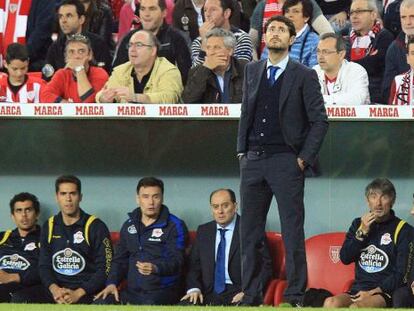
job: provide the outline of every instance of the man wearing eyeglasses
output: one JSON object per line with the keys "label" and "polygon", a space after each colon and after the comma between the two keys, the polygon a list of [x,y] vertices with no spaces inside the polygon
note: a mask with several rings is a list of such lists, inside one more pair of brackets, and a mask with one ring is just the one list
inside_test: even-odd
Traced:
{"label": "man wearing eyeglasses", "polygon": [[96,93],[102,89],[108,79],[108,75],[104,69],[90,64],[93,58],[93,53],[89,39],[81,34],[76,34],[68,37],[66,41],[65,56],[66,63],[65,68],[59,69],[48,84],[41,90],[41,101],[47,103],[94,103],[95,99]]}
{"label": "man wearing eyeglasses", "polygon": [[169,62],[166,58],[157,56],[158,48],[158,41],[156,37],[152,32],[145,30],[140,30],[131,36],[128,47],[129,62],[115,67],[108,81],[103,89],[96,96],[96,101],[100,103],[126,103],[128,102],[150,104],[148,103],[176,103],[179,101],[183,87],[180,72],[176,66]]}
{"label": "man wearing eyeglasses", "polygon": [[381,89],[385,66],[385,57],[387,49],[393,40],[393,35],[387,29],[383,28],[381,23],[378,19],[378,9],[375,0],[354,0],[351,5],[350,13],[350,17],[352,28],[350,34],[350,48],[348,60],[358,63],[366,69],[369,77],[369,90],[372,103],[385,103],[382,94]]}
{"label": "man wearing eyeglasses", "polygon": [[273,195],[277,200],[283,239],[286,251],[286,272],[288,285],[284,295],[285,300],[293,305],[301,305],[307,281],[307,271],[304,241],[304,185],[305,175],[315,175],[315,167],[318,153],[328,128],[327,117],[318,79],[315,71],[290,59],[288,51],[295,39],[295,28],[293,22],[284,16],[272,16],[265,25],[265,38],[269,54],[269,59],[245,65],[244,89],[238,135],[237,150],[240,167],[241,183],[240,187],[242,212],[241,219],[242,281],[243,298],[242,305],[260,305],[263,300],[261,293],[264,285],[259,276],[259,270],[263,263],[258,251],[262,248],[267,215]]}
{"label": "man wearing eyeglasses", "polygon": [[65,54],[66,42],[68,37],[75,34],[81,34],[88,38],[94,55],[94,63],[98,66],[104,68],[109,74],[112,60],[109,51],[108,46],[99,35],[86,31],[82,31],[82,28],[85,22],[86,14],[84,5],[78,0],[63,0],[57,10],[57,18],[59,25],[60,34],[58,38],[49,48],[46,59],[47,64],[43,67],[42,71],[46,79],[50,79],[58,69],[65,68],[66,64]]}
{"label": "man wearing eyeglasses", "polygon": [[369,104],[370,100],[368,86],[368,75],[365,69],[360,65],[354,62],[350,62],[344,59],[346,53],[345,48],[345,44],[341,36],[334,33],[326,33],[321,36],[317,49],[317,55],[318,65],[314,66],[315,71],[317,72],[322,93],[326,104],[351,105],[356,105]]}

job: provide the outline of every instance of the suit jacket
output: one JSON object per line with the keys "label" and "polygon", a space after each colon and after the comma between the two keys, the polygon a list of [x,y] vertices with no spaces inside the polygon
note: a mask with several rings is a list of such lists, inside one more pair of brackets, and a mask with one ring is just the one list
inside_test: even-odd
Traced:
{"label": "suit jacket", "polygon": [[[327,117],[323,99],[317,75],[315,71],[303,65],[291,60],[289,60],[284,73],[284,78],[279,100],[279,112],[281,129],[286,143],[294,150],[298,157],[302,159],[311,167],[317,163],[317,156],[328,127]],[[249,63],[245,68],[245,73],[243,89],[243,95],[238,135],[237,150],[238,153],[244,153],[248,151],[248,133],[254,122],[257,102],[257,96],[262,75],[266,73],[266,65],[267,59],[262,61]]]}
{"label": "suit jacket", "polygon": [[[190,267],[187,276],[187,289],[195,288],[199,288],[204,295],[208,294],[213,292],[214,288],[215,262],[215,243],[217,227],[215,220],[198,226],[196,239],[192,247],[190,258]],[[237,217],[232,239],[229,253],[228,272],[234,286],[239,286],[241,291],[241,259],[239,233],[239,227],[240,217],[238,214]],[[266,284],[272,278],[272,262],[267,244],[265,243],[263,253],[263,262],[261,276],[263,283]]]}

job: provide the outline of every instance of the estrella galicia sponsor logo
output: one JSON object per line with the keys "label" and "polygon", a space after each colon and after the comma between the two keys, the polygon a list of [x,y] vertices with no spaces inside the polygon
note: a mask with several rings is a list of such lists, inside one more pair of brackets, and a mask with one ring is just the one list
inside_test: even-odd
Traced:
{"label": "estrella galicia sponsor logo", "polygon": [[85,259],[77,252],[69,248],[60,251],[54,254],[52,258],[52,262],[53,268],[56,272],[64,275],[71,276],[76,275],[83,271],[85,267]]}
{"label": "estrella galicia sponsor logo", "polygon": [[0,270],[7,270],[5,269],[16,270],[24,271],[26,270],[30,267],[30,263],[28,260],[21,256],[17,254],[14,254],[10,255],[6,255],[0,258]]}
{"label": "estrella galicia sponsor logo", "polygon": [[374,245],[370,245],[361,251],[359,262],[359,266],[364,270],[369,273],[374,273],[379,272],[385,269],[388,265],[389,259],[386,253],[382,250],[378,248]]}

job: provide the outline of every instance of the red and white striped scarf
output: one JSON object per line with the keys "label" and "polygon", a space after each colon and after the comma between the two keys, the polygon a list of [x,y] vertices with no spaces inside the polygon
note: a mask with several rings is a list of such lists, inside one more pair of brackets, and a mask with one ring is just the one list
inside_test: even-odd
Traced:
{"label": "red and white striped scarf", "polygon": [[370,54],[372,49],[372,42],[376,37],[378,33],[382,30],[382,26],[380,22],[376,22],[366,36],[360,36],[352,29],[350,34],[351,50],[351,61],[358,60]]}
{"label": "red and white striped scarf", "polygon": [[30,10],[32,0],[0,0],[0,61],[0,67],[3,67],[3,59],[5,55],[7,48],[9,44],[17,42],[22,44],[26,44],[26,34],[28,17]]}
{"label": "red and white striped scarf", "polygon": [[279,1],[277,0],[266,0],[266,1],[264,9],[262,27],[262,33],[260,49],[260,55],[265,47],[265,25],[268,19],[273,16],[278,15],[282,15],[282,10],[283,4],[279,3]]}
{"label": "red and white striped scarf", "polygon": [[413,88],[414,81],[413,80],[413,73],[411,69],[409,71],[403,74],[395,76],[391,92],[392,98],[391,105],[409,105],[411,104]]}

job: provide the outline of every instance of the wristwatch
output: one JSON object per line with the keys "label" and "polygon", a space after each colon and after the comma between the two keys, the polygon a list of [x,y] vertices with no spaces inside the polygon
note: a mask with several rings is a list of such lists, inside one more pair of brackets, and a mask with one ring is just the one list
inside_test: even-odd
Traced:
{"label": "wristwatch", "polygon": [[358,229],[355,234],[356,239],[361,240],[359,241],[363,241],[366,236],[368,235],[366,234],[360,229]]}
{"label": "wristwatch", "polygon": [[74,69],[75,72],[78,73],[85,69],[86,68],[82,65],[80,66],[76,66]]}

